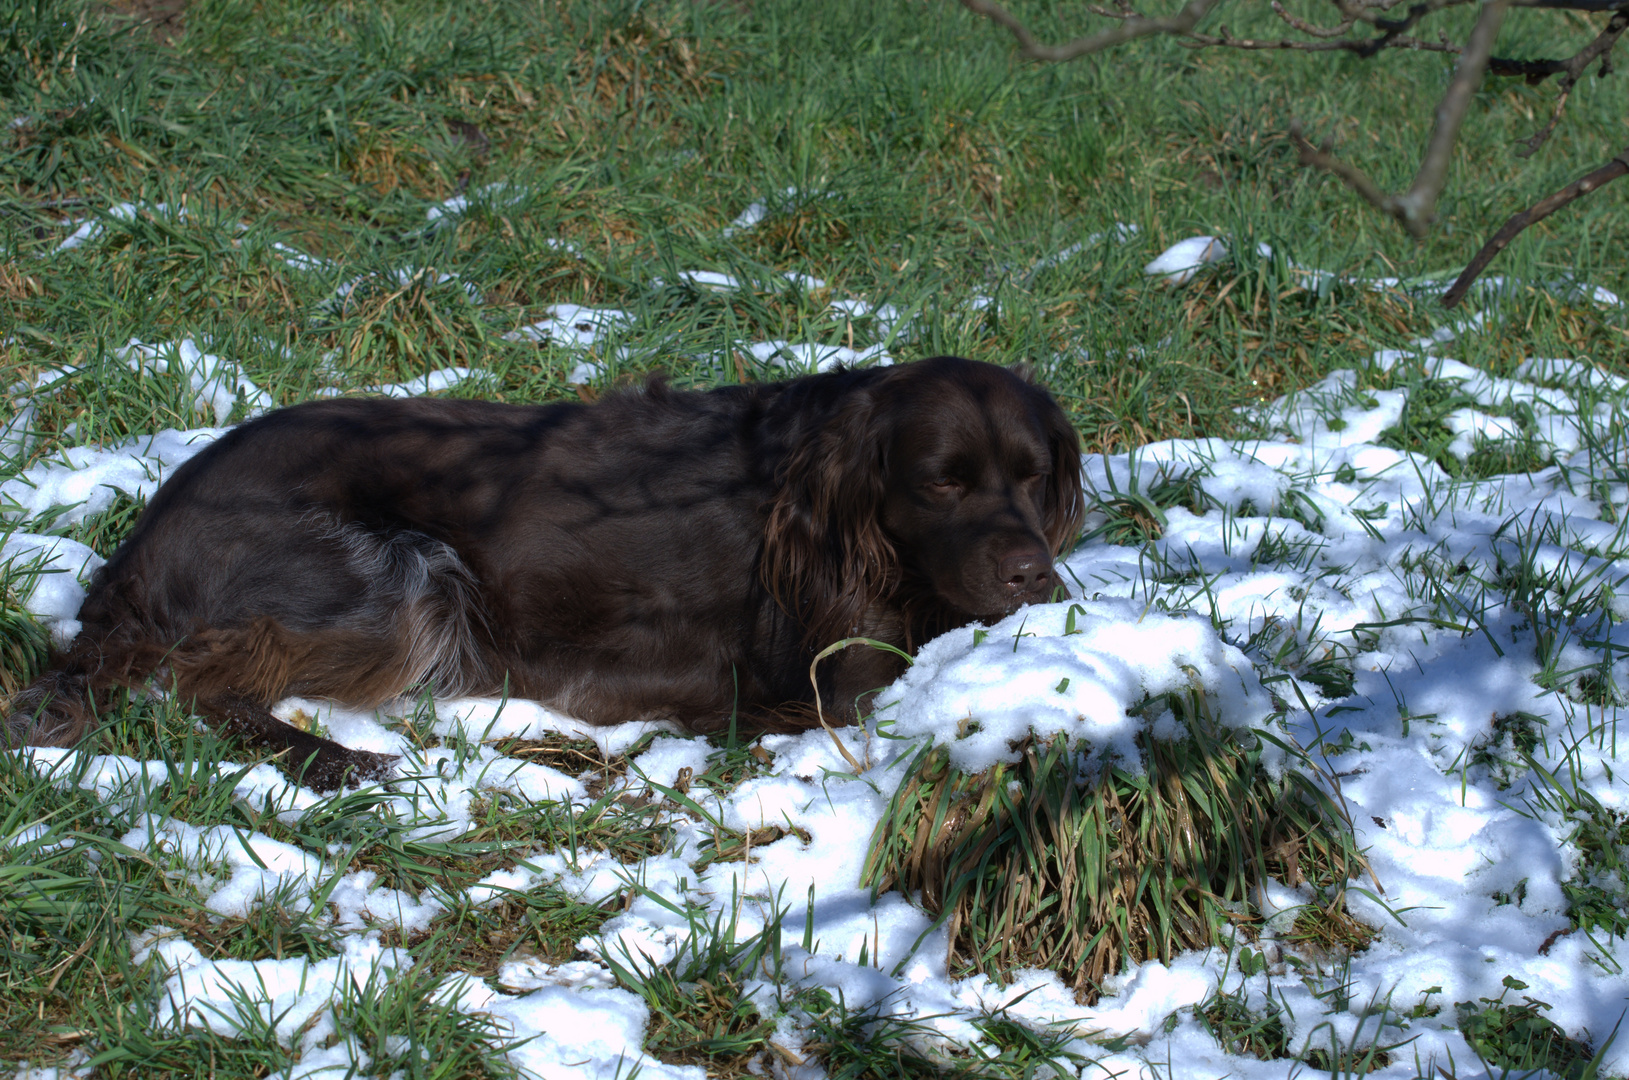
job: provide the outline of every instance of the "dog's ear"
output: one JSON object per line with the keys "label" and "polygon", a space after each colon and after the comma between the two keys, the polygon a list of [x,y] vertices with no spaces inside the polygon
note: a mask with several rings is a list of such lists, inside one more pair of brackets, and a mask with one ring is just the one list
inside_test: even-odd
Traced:
{"label": "dog's ear", "polygon": [[779,487],[770,507],[760,571],[765,586],[787,612],[803,626],[807,644],[818,647],[856,632],[866,607],[884,595],[897,576],[898,555],[880,524],[892,427],[870,389],[854,389],[819,427],[807,433],[789,454],[778,475]]}
{"label": "dog's ear", "polygon": [[1042,417],[1049,444],[1052,467],[1051,484],[1046,497],[1044,531],[1054,558],[1063,553],[1079,537],[1084,511],[1080,440],[1078,434],[1061,408],[1049,397]]}

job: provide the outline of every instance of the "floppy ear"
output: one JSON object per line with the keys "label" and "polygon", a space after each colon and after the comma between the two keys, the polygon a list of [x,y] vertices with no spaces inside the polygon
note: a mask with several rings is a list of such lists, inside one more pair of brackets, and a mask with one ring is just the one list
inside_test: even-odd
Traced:
{"label": "floppy ear", "polygon": [[1079,436],[1063,411],[1049,396],[1043,420],[1049,443],[1052,462],[1051,486],[1047,493],[1043,529],[1053,556],[1061,555],[1079,537],[1084,510],[1080,442]]}
{"label": "floppy ear", "polygon": [[886,593],[897,575],[898,553],[881,528],[890,428],[883,410],[868,390],[856,390],[824,424],[804,437],[780,468],[778,490],[770,506],[760,572],[764,585],[783,608],[803,625],[806,643],[817,647],[854,633],[867,607]]}

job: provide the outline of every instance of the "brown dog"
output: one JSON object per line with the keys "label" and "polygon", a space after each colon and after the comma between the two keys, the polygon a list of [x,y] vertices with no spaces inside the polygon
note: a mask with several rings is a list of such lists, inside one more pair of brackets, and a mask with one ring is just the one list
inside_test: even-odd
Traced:
{"label": "brown dog", "polygon": [[[87,734],[112,691],[153,681],[193,701],[204,717],[291,755],[314,787],[388,775],[390,759],[345,748],[281,723],[267,706],[296,693],[368,708],[425,687],[446,695],[507,693],[543,702],[595,725],[664,717],[698,733],[722,728],[734,714],[745,728],[790,730],[814,723],[810,663],[821,646],[858,634],[911,650],[932,634],[1054,595],[1053,556],[1077,533],[1081,508],[1078,436],[1047,392],[997,366],[944,356],[899,367],[841,371],[780,382],[680,393],[658,381],[594,405],[514,406],[459,400],[335,400],[287,408],[238,427],[174,472],[91,586],[73,646],[13,702],[12,744],[71,745]],[[896,678],[904,662],[880,650],[846,649],[821,665],[820,695],[831,721],[853,722],[858,698]]]}

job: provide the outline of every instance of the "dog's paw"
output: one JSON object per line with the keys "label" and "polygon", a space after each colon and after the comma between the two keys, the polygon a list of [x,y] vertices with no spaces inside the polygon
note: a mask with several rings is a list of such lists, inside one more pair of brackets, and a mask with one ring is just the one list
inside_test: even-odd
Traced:
{"label": "dog's paw", "polygon": [[349,752],[355,759],[346,777],[347,785],[354,788],[359,787],[366,783],[383,783],[396,777],[395,765],[400,759],[399,755],[381,754],[353,750]]}
{"label": "dog's paw", "polygon": [[324,748],[309,761],[297,778],[304,785],[321,792],[337,791],[342,788],[359,788],[365,784],[384,782],[394,778],[397,755],[381,754],[335,746]]}

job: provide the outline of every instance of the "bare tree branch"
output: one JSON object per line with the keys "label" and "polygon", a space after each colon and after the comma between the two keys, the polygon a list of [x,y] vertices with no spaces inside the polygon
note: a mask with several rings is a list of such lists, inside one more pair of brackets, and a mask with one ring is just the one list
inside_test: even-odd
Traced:
{"label": "bare tree branch", "polygon": [[1333,156],[1328,147],[1314,148],[1294,124],[1289,135],[1297,148],[1302,164],[1335,174],[1372,205],[1397,219],[1412,236],[1423,239],[1434,219],[1437,201],[1446,183],[1451,154],[1467,110],[1486,69],[1494,41],[1512,0],[1487,0],[1461,53],[1450,84],[1436,107],[1435,123],[1415,178],[1407,191],[1395,195],[1386,193],[1358,168]]}
{"label": "bare tree branch", "polygon": [[1519,6],[1555,10],[1567,10],[1596,13],[1614,12],[1629,9],[1629,0],[1519,0]]}
{"label": "bare tree branch", "polygon": [[1510,6],[1510,0],[1487,0],[1461,54],[1448,88],[1436,109],[1435,122],[1420,168],[1409,191],[1398,197],[1402,223],[1415,237],[1423,237],[1435,215],[1436,203],[1445,184],[1453,147],[1475,92],[1481,83],[1498,33]]}
{"label": "bare tree branch", "polygon": [[[1342,21],[1334,27],[1321,27],[1288,13],[1279,0],[1272,0],[1275,13],[1295,30],[1315,39],[1336,39],[1360,22],[1381,31],[1374,37],[1324,42],[1289,39],[1241,39],[1232,37],[1224,26],[1218,35],[1205,35],[1194,32],[1201,20],[1225,0],[1188,0],[1174,16],[1148,17],[1136,13],[1127,0],[1115,0],[1114,11],[1097,4],[1086,5],[1091,13],[1120,22],[1120,26],[1051,46],[1038,40],[1030,28],[996,0],[959,0],[964,7],[1010,30],[1025,58],[1048,62],[1066,62],[1144,37],[1162,34],[1188,38],[1193,45],[1230,47],[1253,50],[1352,51],[1366,58],[1386,49],[1450,52],[1461,52],[1459,45],[1446,41],[1429,41],[1404,33],[1424,18],[1443,9],[1487,2],[1483,0],[1415,0],[1401,19],[1389,19],[1384,16],[1405,0],[1334,0]],[[1629,0],[1507,0],[1507,6],[1588,12],[1629,11]],[[1520,72],[1498,72],[1529,74],[1528,65],[1546,66],[1546,74],[1560,73],[1562,61],[1498,61],[1501,67],[1519,66]]]}
{"label": "bare tree branch", "polygon": [[1496,256],[1521,232],[1567,204],[1629,173],[1629,148],[1624,149],[1610,161],[1525,210],[1513,216],[1480,249],[1443,297],[1443,306],[1452,308],[1460,302],[1474,282]]}
{"label": "bare tree branch", "polygon": [[[1579,80],[1597,62],[1600,77],[1612,73],[1612,50],[1629,30],[1629,0],[1330,0],[1339,18],[1327,26],[1291,13],[1282,0],[1271,0],[1272,11],[1295,37],[1256,39],[1234,37],[1225,24],[1201,33],[1199,24],[1225,0],[1186,0],[1173,15],[1147,17],[1132,7],[1133,0],[1098,0],[1085,5],[1092,13],[1115,22],[1110,28],[1055,45],[1040,42],[1026,25],[996,0],[960,0],[961,5],[1011,31],[1024,57],[1060,63],[1152,35],[1178,36],[1190,48],[1223,47],[1245,50],[1346,51],[1367,59],[1382,51],[1402,49],[1458,54],[1454,72],[1434,111],[1434,122],[1410,186],[1402,192],[1387,192],[1359,167],[1336,156],[1330,141],[1314,147],[1296,121],[1288,133],[1303,166],[1333,174],[1369,204],[1397,220],[1413,237],[1424,238],[1434,221],[1457,141],[1476,93],[1487,74],[1523,78],[1531,85],[1559,75],[1555,104],[1543,127],[1518,145],[1517,156],[1530,156],[1551,138]],[[1611,13],[1611,19],[1577,52],[1566,58],[1494,58],[1491,51],[1507,16],[1512,8],[1558,12]],[[1512,218],[1478,253],[1444,301],[1451,306],[1512,237],[1539,219],[1629,170],[1628,149],[1611,162]],[[1479,9],[1475,24],[1462,44],[1440,35],[1435,41],[1420,37],[1416,29],[1438,12],[1474,5]],[[1351,36],[1359,26],[1373,29],[1372,36]]]}
{"label": "bare tree branch", "polygon": [[1371,23],[1383,32],[1371,41],[1369,51],[1359,54],[1367,58],[1371,57],[1382,49],[1389,47],[1391,42],[1401,37],[1424,17],[1448,6],[1454,6],[1459,0],[1427,0],[1412,5],[1403,19],[1394,20],[1375,18]]}
{"label": "bare tree branch", "polygon": [[1013,34],[1023,55],[1032,59],[1055,62],[1068,61],[1143,37],[1159,34],[1187,35],[1220,0],[1189,0],[1176,15],[1160,18],[1149,18],[1130,14],[1116,27],[1054,46],[1040,43],[1024,24],[994,0],[960,0],[964,7],[1005,27]]}
{"label": "bare tree branch", "polygon": [[1195,47],[1225,47],[1246,50],[1280,50],[1314,52],[1349,51],[1366,58],[1382,47],[1410,51],[1426,51],[1450,53],[1460,53],[1460,46],[1448,41],[1434,42],[1407,36],[1388,39],[1383,47],[1375,45],[1378,38],[1343,38],[1315,41],[1291,39],[1258,39],[1234,38],[1224,25],[1216,35],[1194,33],[1189,35],[1183,43]]}
{"label": "bare tree branch", "polygon": [[[1559,83],[1557,100],[1549,119],[1541,130],[1524,140],[1516,152],[1517,157],[1529,157],[1547,141],[1555,129],[1574,87],[1585,69],[1599,57],[1601,65],[1600,73],[1603,77],[1611,72],[1611,51],[1629,24],[1629,11],[1617,11],[1600,34],[1572,57],[1559,63],[1559,69],[1563,76]],[[1551,72],[1528,76],[1529,84],[1540,81]]]}

